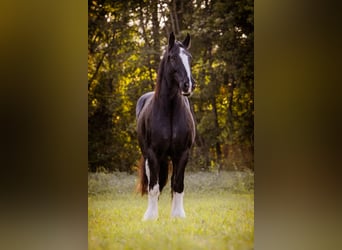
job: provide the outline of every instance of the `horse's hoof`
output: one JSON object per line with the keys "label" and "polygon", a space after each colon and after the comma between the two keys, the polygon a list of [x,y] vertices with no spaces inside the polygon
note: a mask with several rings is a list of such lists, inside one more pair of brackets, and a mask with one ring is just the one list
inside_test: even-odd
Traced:
{"label": "horse's hoof", "polygon": [[151,221],[159,219],[158,218],[158,216],[148,217],[149,216],[144,216],[142,219],[142,221]]}
{"label": "horse's hoof", "polygon": [[146,213],[145,213],[143,218],[142,221],[157,220],[158,218],[158,213],[154,213],[151,211],[146,211]]}
{"label": "horse's hoof", "polygon": [[183,219],[187,217],[186,216],[184,210],[182,211],[175,211],[171,214],[171,218],[179,218]]}

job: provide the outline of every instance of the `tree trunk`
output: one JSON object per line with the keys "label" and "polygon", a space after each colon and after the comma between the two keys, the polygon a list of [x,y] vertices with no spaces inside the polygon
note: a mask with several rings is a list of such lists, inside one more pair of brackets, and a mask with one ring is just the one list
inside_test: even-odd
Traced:
{"label": "tree trunk", "polygon": [[152,28],[153,48],[153,68],[157,70],[159,66],[160,60],[160,46],[159,29],[158,10],[158,0],[152,0]]}
{"label": "tree trunk", "polygon": [[99,70],[104,60],[106,54],[106,50],[105,53],[104,51],[97,65],[94,73],[90,80],[89,79],[88,86],[88,91],[89,91],[91,86],[93,82],[97,76]]}
{"label": "tree trunk", "polygon": [[214,115],[215,132],[216,131],[217,131],[216,138],[215,148],[216,152],[217,159],[218,165],[218,171],[220,171],[222,160],[222,154],[220,142],[219,143],[218,137],[220,133],[220,130],[218,121],[218,117],[216,101],[216,97],[213,97],[212,99],[212,103]]}

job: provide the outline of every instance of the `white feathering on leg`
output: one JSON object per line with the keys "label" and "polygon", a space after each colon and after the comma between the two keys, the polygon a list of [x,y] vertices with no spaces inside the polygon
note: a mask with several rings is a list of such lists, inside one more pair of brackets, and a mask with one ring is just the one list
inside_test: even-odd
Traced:
{"label": "white feathering on leg", "polygon": [[173,192],[172,207],[171,213],[171,217],[175,218],[177,217],[182,218],[186,218],[185,213],[183,205],[183,200],[184,192],[181,193]]}
{"label": "white feathering on leg", "polygon": [[148,181],[148,185],[150,182],[150,171],[148,161],[146,158],[145,165],[145,171]]}
{"label": "white feathering on leg", "polygon": [[152,189],[148,191],[148,207],[144,215],[143,219],[144,221],[149,220],[154,220],[158,218],[158,198],[160,193],[159,188],[159,184],[156,184]]}

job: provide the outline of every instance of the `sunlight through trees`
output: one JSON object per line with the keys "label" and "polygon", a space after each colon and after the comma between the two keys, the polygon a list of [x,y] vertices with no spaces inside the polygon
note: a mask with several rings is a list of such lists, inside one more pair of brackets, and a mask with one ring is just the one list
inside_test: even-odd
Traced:
{"label": "sunlight through trees", "polygon": [[254,141],[254,8],[252,0],[231,1],[205,0],[183,1],[185,0],[115,1],[88,1],[88,162],[88,170],[95,171],[99,168],[122,171],[133,171],[140,156],[136,135],[135,108],[136,101],[143,93],[153,90],[156,80],[156,74],[163,48],[167,43],[169,32],[174,31],[177,39],[182,40],[188,32],[192,38],[191,52],[193,57],[192,72],[197,84],[194,94],[190,99],[194,110],[197,124],[197,136],[188,167],[191,170],[254,169],[253,145]]}

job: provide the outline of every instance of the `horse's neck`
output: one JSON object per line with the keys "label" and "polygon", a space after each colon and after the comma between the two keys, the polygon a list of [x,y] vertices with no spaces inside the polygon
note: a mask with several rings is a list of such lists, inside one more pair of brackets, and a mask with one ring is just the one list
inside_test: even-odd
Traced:
{"label": "horse's neck", "polygon": [[172,113],[172,112],[175,107],[181,103],[182,99],[181,100],[182,97],[177,89],[168,89],[167,84],[161,84],[164,86],[160,86],[159,92],[157,93],[156,94],[155,99],[160,110],[168,114]]}
{"label": "horse's neck", "polygon": [[174,102],[175,99],[179,98],[179,91],[176,87],[170,88],[168,87],[171,86],[177,86],[178,84],[174,82],[171,81],[173,81],[164,71],[161,77],[161,78],[157,84],[159,85],[158,87],[158,91],[155,92],[157,98],[162,102]]}
{"label": "horse's neck", "polygon": [[181,100],[182,96],[180,96],[179,89],[176,88],[178,87],[169,88],[169,86],[177,86],[178,84],[174,82],[172,82],[173,80],[166,70],[165,59],[163,58],[160,64],[159,71],[158,69],[157,86],[155,92],[155,99],[158,104],[159,109],[164,111],[165,112],[170,112]]}

